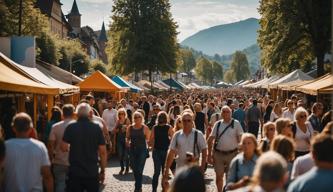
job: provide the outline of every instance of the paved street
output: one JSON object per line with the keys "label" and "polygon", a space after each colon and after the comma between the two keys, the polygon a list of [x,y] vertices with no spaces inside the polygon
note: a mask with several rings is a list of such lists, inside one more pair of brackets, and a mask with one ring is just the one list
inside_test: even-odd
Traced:
{"label": "paved street", "polygon": [[[133,192],[134,190],[134,177],[131,171],[128,175],[118,175],[120,169],[119,164],[117,158],[112,158],[109,162],[108,166],[106,170],[106,176],[105,185],[102,189],[103,192]],[[152,178],[154,170],[153,165],[153,161],[151,157],[150,157],[147,161],[145,166],[143,180],[143,192],[147,192],[151,191],[151,186]],[[207,191],[210,192],[215,191],[215,189],[214,172],[212,168],[208,168],[208,169],[206,173],[206,177]],[[159,181],[159,187],[158,191],[161,191],[161,186]],[[160,178],[161,180],[161,175]]]}

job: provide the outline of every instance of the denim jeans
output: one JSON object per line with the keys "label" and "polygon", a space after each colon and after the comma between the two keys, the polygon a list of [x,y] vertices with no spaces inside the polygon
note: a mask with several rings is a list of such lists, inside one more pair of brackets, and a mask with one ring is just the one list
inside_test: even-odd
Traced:
{"label": "denim jeans", "polygon": [[131,165],[133,172],[135,180],[135,191],[138,191],[142,189],[142,185],[143,171],[145,165],[147,154],[147,148],[143,147],[139,148],[140,147],[131,147],[130,152],[130,157]]}
{"label": "denim jeans", "polygon": [[66,187],[66,179],[68,170],[68,166],[64,165],[57,164],[53,164],[52,171],[53,171],[54,179],[55,192],[64,192]]}
{"label": "denim jeans", "polygon": [[152,183],[152,191],[155,192],[157,191],[158,182],[159,176],[162,170],[162,172],[163,172],[166,159],[167,154],[167,150],[164,150],[154,149],[152,155],[154,163],[154,173]]}
{"label": "denim jeans", "polygon": [[129,159],[128,148],[126,147],[125,142],[119,141],[117,139],[117,150],[120,163],[121,169],[122,171],[126,165],[127,170],[129,167]]}

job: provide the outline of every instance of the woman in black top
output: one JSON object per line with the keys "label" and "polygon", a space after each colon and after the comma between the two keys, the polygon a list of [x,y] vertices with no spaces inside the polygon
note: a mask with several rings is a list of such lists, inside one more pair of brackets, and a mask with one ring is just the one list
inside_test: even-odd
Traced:
{"label": "woman in black top", "polygon": [[135,192],[139,192],[142,191],[142,184],[143,170],[145,165],[146,159],[148,156],[147,142],[146,142],[149,138],[150,133],[149,129],[144,123],[144,116],[139,112],[137,111],[133,113],[133,124],[127,127],[126,138],[126,143],[130,150],[130,161],[134,176],[135,180]]}
{"label": "woman in black top", "polygon": [[209,125],[208,124],[208,119],[205,113],[202,112],[202,108],[200,103],[195,103],[194,107],[195,113],[195,127],[196,129],[201,131],[204,135],[205,133],[205,126]]}
{"label": "woman in black top", "polygon": [[119,173],[121,176],[124,172],[124,169],[126,165],[125,175],[126,174],[129,172],[129,158],[128,149],[127,149],[125,140],[126,136],[126,129],[127,127],[130,123],[129,119],[127,117],[126,109],[124,108],[120,108],[117,112],[117,120],[115,130],[117,135],[116,136],[116,145],[119,159],[120,163],[121,169]]}
{"label": "woman in black top", "polygon": [[153,150],[154,172],[152,183],[152,191],[157,192],[158,180],[161,170],[164,171],[164,166],[166,159],[167,153],[169,146],[171,138],[173,135],[173,131],[172,127],[168,124],[168,116],[166,112],[162,111],[158,113],[156,124],[153,128],[149,143]]}

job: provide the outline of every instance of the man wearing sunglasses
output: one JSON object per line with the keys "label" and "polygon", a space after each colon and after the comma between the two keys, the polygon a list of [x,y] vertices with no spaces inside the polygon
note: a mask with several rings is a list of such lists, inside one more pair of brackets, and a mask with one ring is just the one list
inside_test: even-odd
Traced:
{"label": "man wearing sunglasses", "polygon": [[204,172],[206,163],[207,153],[207,144],[204,135],[199,131],[194,128],[193,113],[189,112],[190,111],[185,111],[182,116],[183,129],[176,132],[172,138],[167,156],[166,164],[165,166],[162,183],[165,185],[168,182],[169,170],[172,163],[177,153],[178,157],[176,160],[176,172],[179,168],[189,164],[199,164],[200,153],[201,155],[201,162],[200,167],[203,173]]}

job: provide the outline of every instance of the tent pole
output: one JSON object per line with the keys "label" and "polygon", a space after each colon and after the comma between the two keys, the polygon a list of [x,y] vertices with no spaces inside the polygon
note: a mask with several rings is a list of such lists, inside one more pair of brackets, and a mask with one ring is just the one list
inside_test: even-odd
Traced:
{"label": "tent pole", "polygon": [[33,107],[34,105],[33,110],[33,116],[34,116],[33,120],[34,128],[36,128],[37,124],[37,106],[38,108],[37,103],[37,94],[34,94],[33,97]]}

